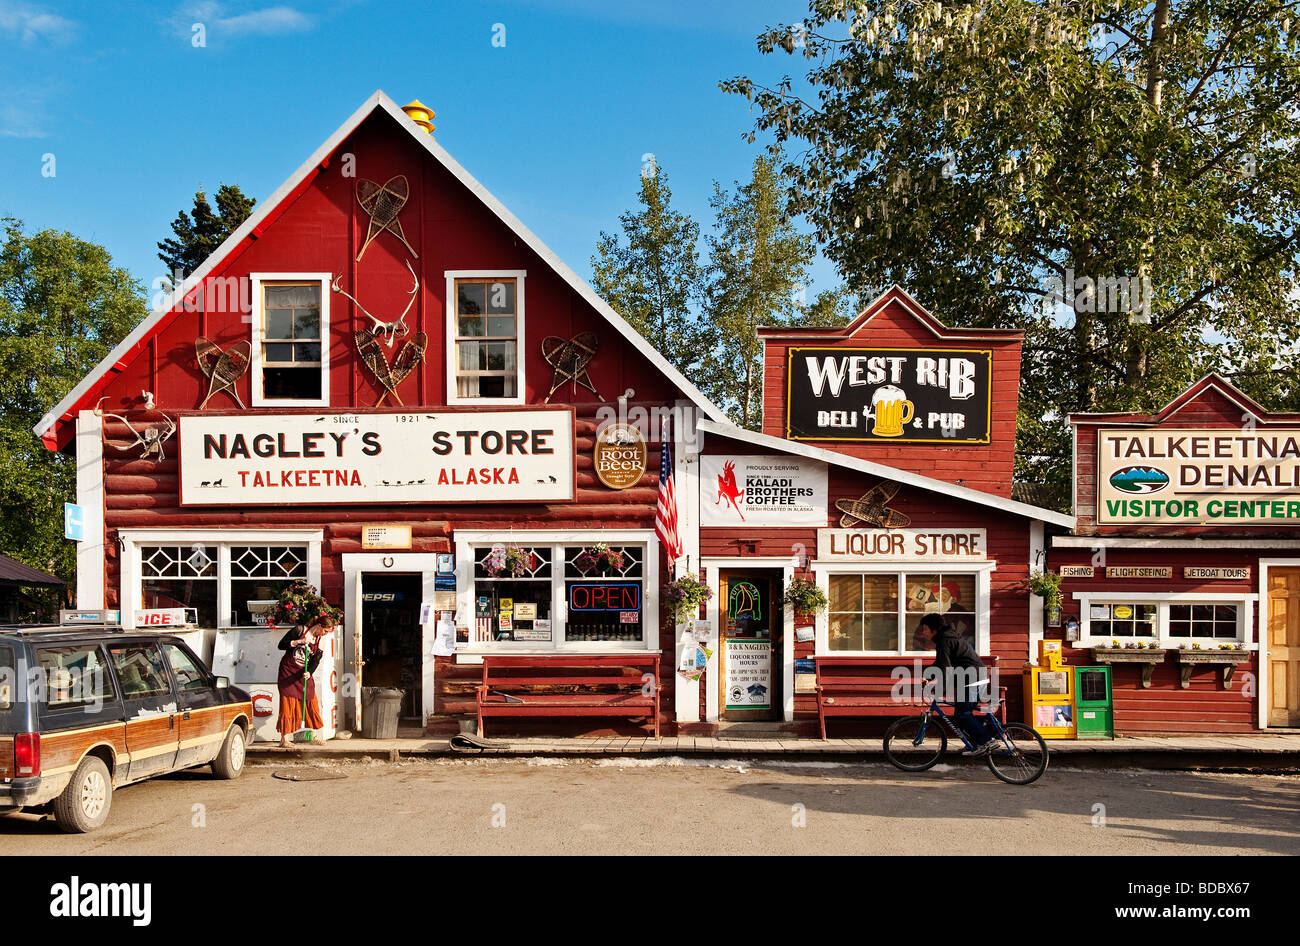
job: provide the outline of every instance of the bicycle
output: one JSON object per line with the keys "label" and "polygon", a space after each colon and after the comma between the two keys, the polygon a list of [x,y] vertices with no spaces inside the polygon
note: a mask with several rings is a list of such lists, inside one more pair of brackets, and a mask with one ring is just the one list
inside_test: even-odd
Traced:
{"label": "bicycle", "polygon": [[[904,771],[917,772],[930,769],[942,759],[947,749],[948,741],[944,725],[958,737],[969,751],[975,747],[943,710],[939,700],[932,700],[929,706],[917,717],[903,717],[891,724],[884,737],[884,752],[891,764]],[[1049,758],[1047,746],[1041,735],[1025,723],[1011,722],[1002,726],[994,715],[986,715],[1004,745],[984,757],[994,776],[1009,784],[1024,785],[1035,781],[1047,770]],[[930,725],[933,717],[943,720],[941,724]],[[951,701],[942,705],[953,706]]]}

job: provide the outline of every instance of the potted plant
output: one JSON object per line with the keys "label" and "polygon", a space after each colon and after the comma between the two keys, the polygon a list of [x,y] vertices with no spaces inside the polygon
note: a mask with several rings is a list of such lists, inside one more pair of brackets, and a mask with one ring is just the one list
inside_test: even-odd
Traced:
{"label": "potted plant", "polygon": [[1048,623],[1054,626],[1059,623],[1063,598],[1060,588],[1062,578],[1058,575],[1045,570],[1032,573],[1027,582],[1030,593],[1043,598],[1045,610],[1048,616]]}
{"label": "potted plant", "polygon": [[622,551],[611,549],[607,543],[597,543],[583,549],[574,562],[579,571],[585,574],[594,570],[603,576],[620,570],[625,567],[626,558]]}
{"label": "potted plant", "polygon": [[791,607],[797,619],[808,619],[825,610],[828,606],[828,599],[824,591],[813,581],[796,578],[789,584],[783,596],[783,603]]}
{"label": "potted plant", "polygon": [[317,591],[316,587],[309,584],[304,580],[298,579],[289,584],[280,594],[279,598],[268,613],[266,627],[273,629],[280,625],[289,625],[307,628],[318,624],[322,618],[332,619],[333,623],[340,623],[342,619],[342,610],[331,605]]}
{"label": "potted plant", "polygon": [[693,574],[686,574],[668,583],[665,588],[665,599],[666,605],[676,624],[681,624],[696,617],[700,606],[712,598],[713,593],[706,583]]}
{"label": "potted plant", "polygon": [[520,578],[536,567],[536,557],[529,550],[513,545],[495,545],[483,559],[482,567],[489,576],[495,578]]}

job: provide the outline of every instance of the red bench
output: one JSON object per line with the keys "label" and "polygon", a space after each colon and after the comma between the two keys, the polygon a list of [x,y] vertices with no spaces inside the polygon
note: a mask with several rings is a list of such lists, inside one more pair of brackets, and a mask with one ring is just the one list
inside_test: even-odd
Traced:
{"label": "red bench", "polygon": [[[905,657],[815,656],[817,703],[821,738],[826,739],[826,717],[899,717],[929,705],[914,677],[916,662]],[[999,686],[997,714],[999,722],[1005,722],[1005,686]],[[996,666],[997,657],[982,657],[990,668]],[[899,666],[909,671],[901,680],[894,671]],[[929,662],[920,665],[923,673]],[[902,687],[901,695],[896,689]]]}
{"label": "red bench", "polygon": [[614,717],[647,718],[653,722],[655,738],[660,738],[658,704],[661,685],[659,675],[659,654],[639,655],[510,656],[494,655],[484,656],[482,684],[477,688],[478,734],[483,737],[485,717]]}

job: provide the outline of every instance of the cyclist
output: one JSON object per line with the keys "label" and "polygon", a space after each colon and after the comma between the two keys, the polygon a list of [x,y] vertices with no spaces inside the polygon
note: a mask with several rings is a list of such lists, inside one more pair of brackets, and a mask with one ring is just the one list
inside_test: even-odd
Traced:
{"label": "cyclist", "polygon": [[[943,677],[953,681],[951,697],[955,703],[954,723],[960,727],[973,747],[970,754],[974,756],[983,756],[1002,746],[994,731],[972,712],[983,695],[981,691],[988,683],[985,666],[972,645],[962,637],[937,613],[931,612],[922,617],[916,633],[920,640],[932,645],[936,653],[933,666],[943,672]],[[976,679],[973,683],[961,678],[967,674]],[[966,674],[952,673],[960,668]]]}

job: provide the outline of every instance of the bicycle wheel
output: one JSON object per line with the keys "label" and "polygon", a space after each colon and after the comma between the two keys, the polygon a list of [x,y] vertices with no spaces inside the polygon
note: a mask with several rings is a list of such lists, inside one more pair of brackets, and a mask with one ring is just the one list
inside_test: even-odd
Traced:
{"label": "bicycle wheel", "polygon": [[1048,768],[1048,748],[1042,737],[1031,727],[1023,723],[1011,722],[1002,726],[1006,741],[1012,746],[1009,750],[1005,747],[996,749],[986,757],[988,766],[995,776],[1007,783],[1019,785],[1029,784],[1039,778]]}
{"label": "bicycle wheel", "polygon": [[[938,719],[928,719],[924,716],[900,718],[890,725],[884,737],[884,752],[890,763],[902,770],[912,772],[927,770],[939,762],[946,750],[947,738]],[[922,735],[922,724],[926,727]]]}

